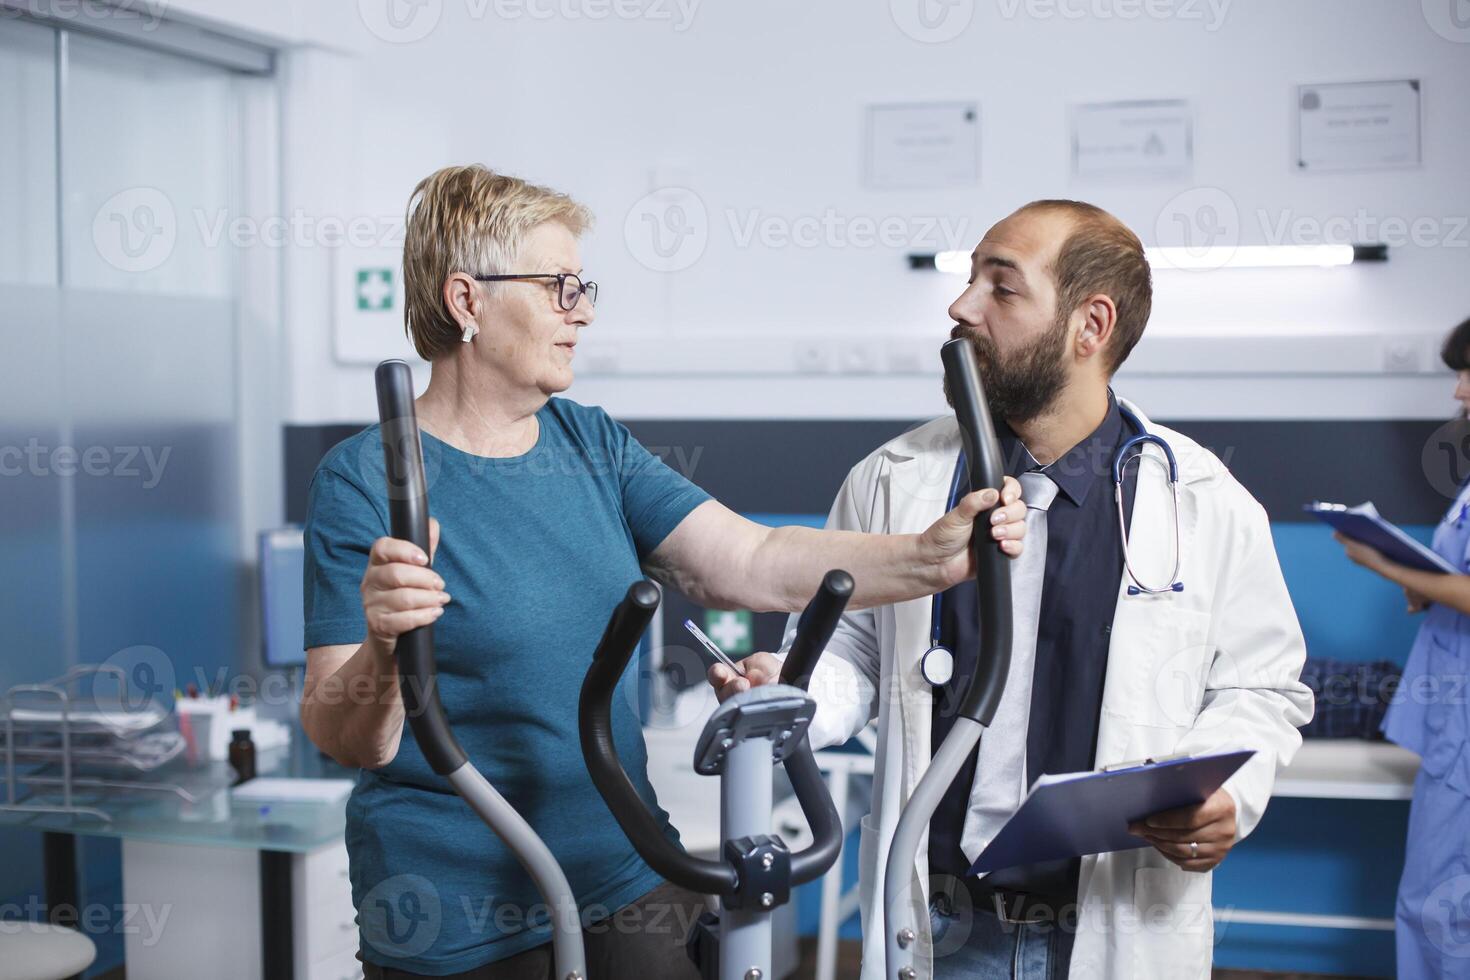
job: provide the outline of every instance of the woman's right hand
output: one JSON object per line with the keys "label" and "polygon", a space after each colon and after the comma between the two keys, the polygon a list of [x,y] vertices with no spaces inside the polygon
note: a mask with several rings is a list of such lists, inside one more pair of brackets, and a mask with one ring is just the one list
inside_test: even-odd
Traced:
{"label": "woman's right hand", "polygon": [[1431,603],[1423,594],[1405,586],[1404,590],[1407,606],[1407,610],[1410,614],[1424,612]]}
{"label": "woman's right hand", "polygon": [[389,653],[394,649],[398,636],[436,621],[450,600],[443,579],[429,567],[439,539],[439,524],[432,516],[429,521],[430,553],[427,557],[420,548],[408,541],[383,536],[373,543],[367,568],[360,587],[369,638],[379,642]]}

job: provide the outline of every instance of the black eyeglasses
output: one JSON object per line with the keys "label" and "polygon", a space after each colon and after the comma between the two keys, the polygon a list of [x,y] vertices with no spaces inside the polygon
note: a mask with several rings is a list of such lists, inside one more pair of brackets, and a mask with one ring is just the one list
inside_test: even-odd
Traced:
{"label": "black eyeglasses", "polygon": [[573,311],[583,295],[587,296],[589,303],[595,306],[598,293],[598,283],[591,281],[584,282],[577,274],[563,273],[555,274],[517,274],[473,275],[472,279],[485,282],[544,279],[554,279],[557,285],[558,303],[563,311]]}

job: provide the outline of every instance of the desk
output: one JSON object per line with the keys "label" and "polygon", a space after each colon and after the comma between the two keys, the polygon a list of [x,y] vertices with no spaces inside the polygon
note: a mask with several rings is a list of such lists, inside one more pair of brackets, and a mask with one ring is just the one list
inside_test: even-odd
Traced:
{"label": "desk", "polygon": [[[1344,739],[1305,739],[1293,761],[1279,773],[1272,792],[1274,797],[1356,800],[1410,800],[1420,763],[1418,755],[1391,742]],[[1363,930],[1392,932],[1395,926],[1392,918],[1298,913],[1256,909],[1216,908],[1215,915],[1218,922],[1317,928]]]}
{"label": "desk", "polygon": [[1273,792],[1274,796],[1342,799],[1410,800],[1420,761],[1416,753],[1389,742],[1373,742],[1357,739],[1309,739],[1304,741],[1293,761],[1277,778]]}
{"label": "desk", "polygon": [[[306,980],[297,973],[305,951],[296,947],[296,925],[305,908],[298,908],[307,862],[331,863],[340,850],[344,867],[345,800],[329,804],[289,803],[268,806],[232,802],[228,790],[234,776],[226,763],[201,762],[191,765],[180,758],[154,771],[149,777],[178,784],[198,800],[191,804],[171,794],[78,793],[77,802],[97,805],[113,817],[110,822],[84,816],[0,811],[0,824],[37,830],[42,834],[46,901],[52,920],[68,924],[63,909],[75,915],[79,905],[75,849],[77,836],[113,837],[124,841],[124,902],[138,900],[137,888],[158,885],[158,878],[148,870],[170,854],[207,856],[216,870],[254,862],[258,894],[260,975],[276,980]],[[297,729],[290,747],[259,754],[257,775],[326,778],[355,778],[356,773],[323,759]],[[225,922],[236,943],[253,916],[238,900],[213,894],[229,912]],[[211,914],[190,891],[186,903],[171,895],[167,900],[186,913]],[[163,933],[170,943],[186,930]],[[157,902],[157,897],[142,896],[143,902]]]}

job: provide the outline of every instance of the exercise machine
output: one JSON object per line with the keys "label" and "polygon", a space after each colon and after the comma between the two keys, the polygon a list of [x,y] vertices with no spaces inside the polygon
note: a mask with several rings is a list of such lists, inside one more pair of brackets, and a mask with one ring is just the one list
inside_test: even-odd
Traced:
{"label": "exercise machine", "polygon": [[[720,776],[721,852],[716,859],[693,857],[666,837],[622,768],[611,735],[610,703],[615,687],[659,604],[659,592],[650,581],[635,582],[615,612],[584,681],[578,713],[582,747],[593,782],[637,852],[660,876],[689,890],[719,897],[721,909],[716,921],[703,917],[691,942],[691,953],[707,980],[771,980],[771,913],[789,900],[791,889],[825,875],[841,852],[842,827],[806,735],[817,704],[805,691],[815,664],[830,639],[851,596],[854,582],[848,572],[829,571],[800,619],[778,683],[754,687],[730,697],[714,711],[697,740],[693,763],[699,774]],[[774,763],[783,764],[814,837],[806,849],[793,854],[771,829]]]}
{"label": "exercise machine", "polygon": [[[710,980],[771,980],[771,913],[789,899],[791,888],[822,876],[839,857],[842,826],[805,736],[816,706],[805,690],[817,660],[834,631],[854,589],[850,574],[830,571],[801,618],[778,684],[753,688],[729,699],[714,712],[696,744],[695,765],[700,773],[721,776],[722,853],[720,859],[696,859],[668,839],[622,769],[612,738],[610,699],[659,603],[658,589],[647,580],[636,581],[613,612],[584,681],[578,712],[582,746],[592,779],[634,847],[656,872],[692,891],[719,896],[723,910],[716,927],[702,919],[690,952]],[[475,767],[451,732],[437,689],[431,625],[400,635],[395,648],[406,720],[427,761],[507,845],[532,878],[549,909],[557,980],[588,980],[579,913],[567,878],[544,842]],[[429,555],[429,520],[427,490],[409,366],[401,360],[381,362],[375,374],[392,537],[411,541]],[[774,763],[783,763],[814,836],[811,845],[794,855],[771,829]]]}

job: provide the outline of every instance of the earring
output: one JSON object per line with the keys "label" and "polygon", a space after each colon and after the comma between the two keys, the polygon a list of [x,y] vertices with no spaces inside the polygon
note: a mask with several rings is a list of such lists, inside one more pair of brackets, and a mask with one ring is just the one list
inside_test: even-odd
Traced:
{"label": "earring", "polygon": [[479,331],[478,325],[472,321],[463,327],[462,342],[469,343],[472,339]]}

